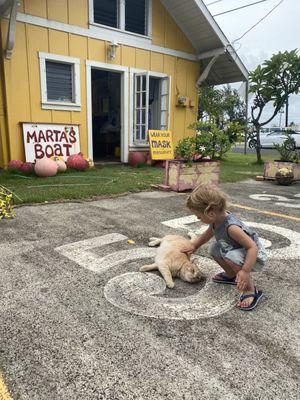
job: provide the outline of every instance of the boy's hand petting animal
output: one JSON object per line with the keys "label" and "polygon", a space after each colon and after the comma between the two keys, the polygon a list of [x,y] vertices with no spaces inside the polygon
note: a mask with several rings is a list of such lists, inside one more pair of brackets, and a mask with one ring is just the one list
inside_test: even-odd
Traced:
{"label": "boy's hand petting animal", "polygon": [[249,287],[250,283],[250,273],[246,271],[242,270],[240,270],[237,274],[235,280],[237,284],[237,290],[242,291]]}
{"label": "boy's hand petting animal", "polygon": [[181,248],[181,252],[187,254],[187,255],[191,255],[192,253],[196,251],[196,249],[197,249],[195,245],[191,243],[191,244],[187,246],[182,249]]}

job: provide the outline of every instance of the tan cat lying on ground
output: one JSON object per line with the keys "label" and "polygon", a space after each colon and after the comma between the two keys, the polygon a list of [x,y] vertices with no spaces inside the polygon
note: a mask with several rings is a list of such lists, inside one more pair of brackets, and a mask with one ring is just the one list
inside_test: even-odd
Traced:
{"label": "tan cat lying on ground", "polygon": [[198,268],[194,263],[190,261],[190,256],[180,251],[187,247],[196,237],[194,233],[189,233],[191,240],[186,239],[182,236],[176,235],[167,235],[162,238],[150,238],[149,246],[153,247],[159,245],[154,263],[149,265],[145,265],[140,268],[140,272],[145,272],[154,270],[158,270],[161,274],[166,282],[167,287],[172,288],[174,287],[173,277],[178,277],[185,281],[194,283],[195,282],[199,282],[202,278],[201,274]]}

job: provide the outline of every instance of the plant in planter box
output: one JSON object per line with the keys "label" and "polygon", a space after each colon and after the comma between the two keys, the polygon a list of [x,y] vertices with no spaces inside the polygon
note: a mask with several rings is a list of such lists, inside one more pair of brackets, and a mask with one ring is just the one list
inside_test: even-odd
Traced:
{"label": "plant in planter box", "polygon": [[275,149],[279,152],[280,156],[280,160],[276,160],[272,162],[266,162],[264,168],[264,178],[266,179],[279,180],[281,175],[283,176],[282,180],[285,181],[286,170],[289,170],[289,180],[300,180],[300,163],[299,165],[300,156],[299,152],[296,148],[296,143],[292,135],[288,133],[286,138],[282,144],[274,144]]}
{"label": "plant in planter box", "polygon": [[213,160],[222,158],[224,154],[230,150],[232,143],[230,142],[228,134],[223,130],[217,127],[215,123],[199,121],[190,125],[189,128],[196,129],[195,144],[196,152],[202,155],[202,157],[208,157]]}
{"label": "plant in planter box", "polygon": [[183,161],[189,166],[191,166],[196,152],[195,139],[196,138],[190,137],[182,139],[178,142],[178,143],[175,149],[175,158]]}
{"label": "plant in planter box", "polygon": [[166,172],[165,185],[169,186],[176,191],[181,191],[193,189],[201,183],[218,184],[219,180],[220,164],[217,160],[229,150],[231,146],[228,135],[221,130],[213,123],[202,122],[198,122],[188,127],[195,129],[196,133],[195,137],[182,139],[178,143],[175,149],[175,156],[178,158],[173,161],[169,161],[166,167]]}

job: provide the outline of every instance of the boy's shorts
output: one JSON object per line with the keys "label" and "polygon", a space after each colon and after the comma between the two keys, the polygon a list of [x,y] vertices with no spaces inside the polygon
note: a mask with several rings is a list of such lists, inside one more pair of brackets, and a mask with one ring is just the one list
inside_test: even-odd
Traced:
{"label": "boy's shorts", "polygon": [[[221,246],[215,241],[210,245],[209,250],[209,254],[214,257],[217,258],[225,259],[226,258],[233,262],[233,263],[243,267],[246,256],[246,249],[242,248],[235,249],[231,249],[227,251],[222,250]],[[253,272],[260,272],[262,269],[266,261],[266,254],[265,256],[265,260],[259,260],[258,258],[252,269]],[[263,249],[259,248],[259,252]]]}

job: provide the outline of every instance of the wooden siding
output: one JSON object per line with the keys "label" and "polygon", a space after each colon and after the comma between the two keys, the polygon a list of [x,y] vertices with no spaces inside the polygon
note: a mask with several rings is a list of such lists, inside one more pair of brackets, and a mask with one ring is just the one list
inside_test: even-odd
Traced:
{"label": "wooden siding", "polygon": [[153,44],[177,50],[184,51],[190,53],[195,54],[195,50],[190,42],[186,37],[182,31],[176,24],[170,15],[163,6],[159,0],[152,0],[152,32]]}
{"label": "wooden siding", "polygon": [[[22,0],[19,10],[24,13],[56,21],[86,28],[89,26],[89,16],[88,14],[89,0]],[[189,53],[196,54],[195,50],[190,42],[180,28],[176,24],[175,22],[159,0],[152,0],[152,30],[153,44],[164,47]]]}
{"label": "wooden siding", "polygon": [[[24,121],[58,123],[73,123],[80,124],[81,151],[87,156],[88,148],[86,100],[86,68],[85,61],[89,60],[115,64],[157,72],[165,73],[171,77],[172,82],[171,105],[171,119],[170,128],[174,134],[175,141],[192,133],[187,127],[191,122],[196,121],[197,107],[176,107],[176,98],[178,94],[186,96],[197,103],[197,91],[194,84],[199,76],[199,63],[171,56],[123,45],[119,46],[115,61],[109,61],[106,56],[108,43],[104,41],[58,31],[51,29],[18,22],[16,28],[16,39],[12,59],[3,61],[5,86],[7,100],[8,124],[11,159],[24,159],[24,153],[22,133],[20,122]],[[42,109],[41,104],[40,72],[38,51],[80,58],[81,111],[70,111],[48,110]],[[86,26],[88,15],[88,0],[22,0],[20,7],[24,12],[43,17],[50,17],[61,21]],[[159,45],[173,45],[177,50],[192,51],[191,47],[184,36],[166,13],[158,0],[153,0],[153,41]],[[5,45],[7,30],[7,21],[1,20],[1,27],[2,44]],[[0,155],[0,165],[5,164],[8,156]],[[1,113],[1,95],[0,91],[0,115]],[[1,141],[5,137],[1,132]]]}

